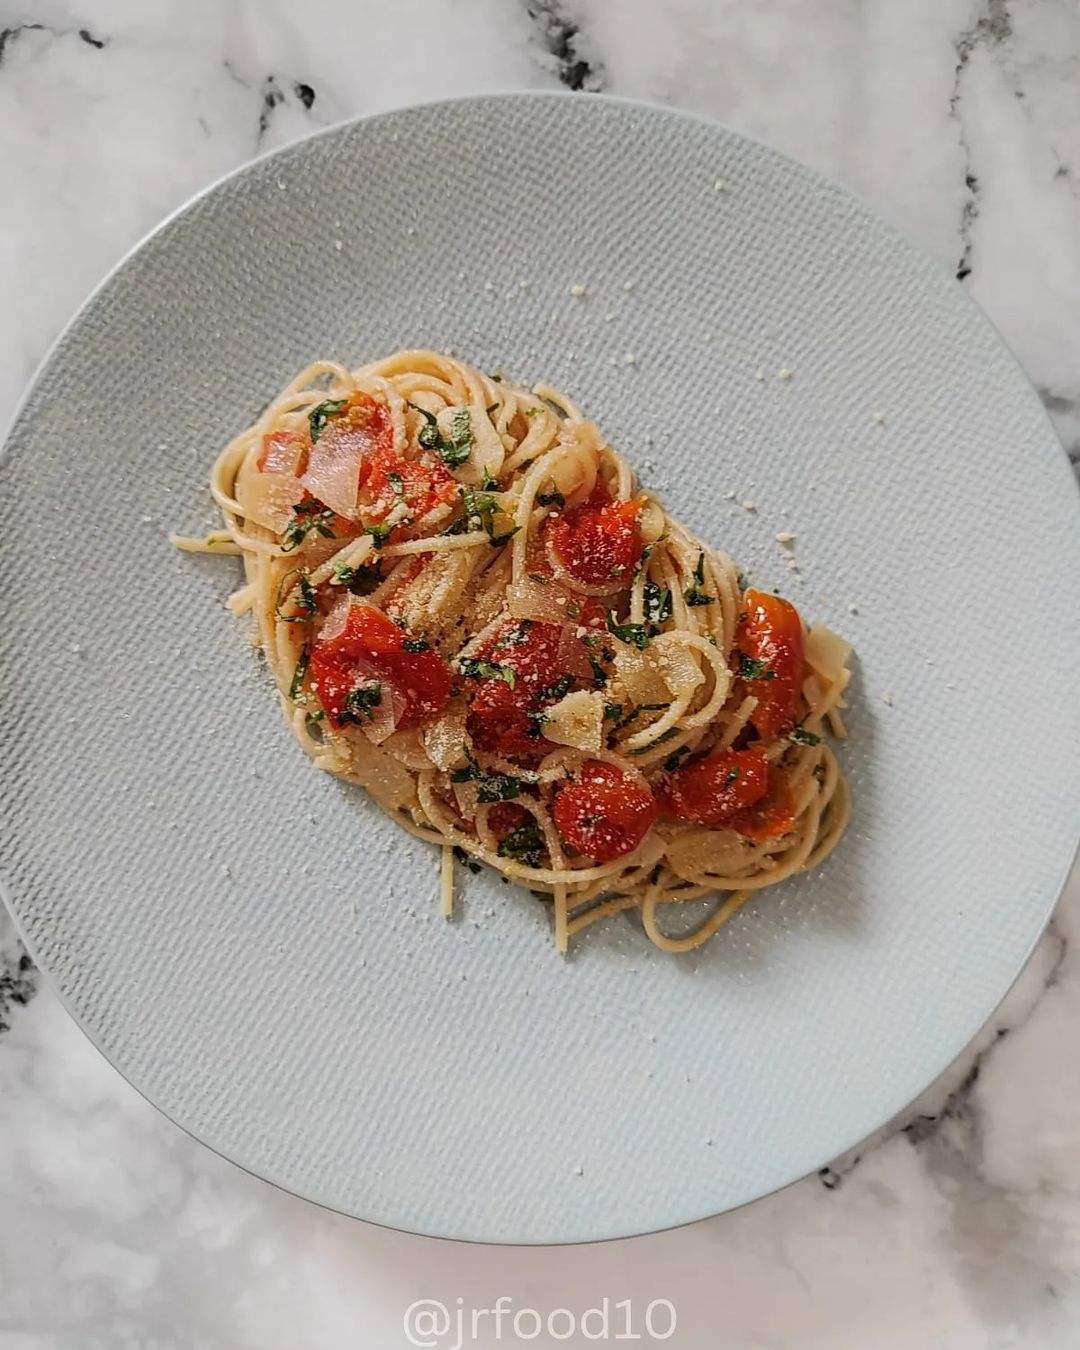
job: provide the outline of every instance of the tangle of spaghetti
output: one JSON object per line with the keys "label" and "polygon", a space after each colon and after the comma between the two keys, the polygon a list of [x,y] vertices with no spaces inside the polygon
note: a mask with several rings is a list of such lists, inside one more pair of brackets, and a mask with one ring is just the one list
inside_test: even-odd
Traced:
{"label": "tangle of spaghetti", "polygon": [[[568,398],[545,385],[526,391],[444,355],[417,349],[351,371],[328,360],[311,364],[218,456],[210,481],[225,527],[202,539],[174,538],[182,549],[241,555],[247,581],[229,602],[238,615],[251,612],[289,724],[316,766],[364,788],[409,831],[441,847],[443,912],[452,915],[454,862],[488,865],[551,901],[556,947],[601,918],[636,909],[649,939],[668,952],[688,951],[709,939],[754,892],[819,864],[836,845],[849,819],[849,793],[827,738],[842,738],[847,644],[823,627],[806,629],[793,606],[771,593],[745,588],[731,560],[699,541],[670,516]],[[693,929],[673,935],[663,916],[707,896],[714,907]]]}

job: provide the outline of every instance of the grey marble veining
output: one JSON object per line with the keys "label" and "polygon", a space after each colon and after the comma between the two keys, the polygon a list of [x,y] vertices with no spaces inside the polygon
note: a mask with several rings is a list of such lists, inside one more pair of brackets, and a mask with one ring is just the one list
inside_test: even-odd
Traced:
{"label": "grey marble veining", "polygon": [[[1080,12],[1070,0],[833,0],[809,8],[792,0],[436,0],[192,3],[42,0],[26,6],[0,3],[0,258],[6,303],[0,325],[0,409],[6,417],[45,349],[86,291],[164,213],[247,158],[342,118],[427,98],[521,86],[605,90],[713,114],[842,180],[951,266],[995,321],[1036,385],[1074,462],[1080,462]],[[486,1306],[505,1293],[536,1308],[577,1307],[647,1291],[679,1308],[678,1346],[826,1350],[1000,1350],[1080,1347],[1080,1060],[1074,1051],[1080,1008],[1077,880],[1016,987],[962,1060],[898,1120],[820,1174],[744,1210],[666,1235],[584,1249],[493,1252],[369,1229],[269,1189],[194,1143],[145,1104],[86,1043],[32,969],[4,918],[0,930],[0,1347],[402,1345],[401,1314],[418,1297]],[[497,164],[498,172],[525,185],[544,166]]]}

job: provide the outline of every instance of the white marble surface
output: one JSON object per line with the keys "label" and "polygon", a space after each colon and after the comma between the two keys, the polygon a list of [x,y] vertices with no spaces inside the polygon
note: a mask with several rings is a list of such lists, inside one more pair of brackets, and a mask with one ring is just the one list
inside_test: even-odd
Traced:
{"label": "white marble surface", "polygon": [[[1035,381],[1074,460],[1080,460],[1080,13],[1073,0],[603,0],[86,0],[0,1],[0,417],[6,417],[43,352],[81,297],[143,232],[198,188],[260,151],[345,117],[435,96],[521,86],[602,89],[706,111],[847,182],[928,248],[956,265]],[[497,1250],[411,1238],[349,1221],[277,1192],[208,1152],[159,1116],[92,1050],[21,956],[9,924],[0,916],[0,1348],[71,1347],[388,1347],[406,1344],[401,1314],[420,1297],[484,1308],[506,1294],[515,1308],[582,1310],[602,1300],[668,1298],[679,1310],[674,1345],[722,1350],[992,1350],[1080,1348],[1080,885],[1075,877],[1050,930],[993,1023],[943,1081],[854,1157],[738,1213],[651,1238],[577,1249]],[[527,1344],[486,1320],[471,1345]]]}

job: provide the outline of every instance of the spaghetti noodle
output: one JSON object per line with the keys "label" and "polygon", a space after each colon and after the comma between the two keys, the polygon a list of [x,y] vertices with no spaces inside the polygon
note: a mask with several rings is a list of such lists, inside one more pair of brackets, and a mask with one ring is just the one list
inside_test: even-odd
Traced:
{"label": "spaghetti noodle", "polygon": [[[706,546],[669,515],[567,397],[544,385],[528,391],[439,353],[409,350],[352,371],[329,360],[311,364],[219,455],[210,480],[225,526],[203,539],[173,538],[182,549],[242,555],[246,581],[229,603],[236,614],[252,613],[287,719],[314,765],[366,789],[410,832],[441,847],[443,912],[452,915],[454,860],[488,865],[551,901],[558,950],[593,922],[637,909],[647,936],[662,949],[681,953],[703,944],[756,891],[821,863],[848,823],[850,793],[826,738],[842,738],[848,645],[824,628],[805,628],[794,607],[773,594],[745,588],[730,559]],[[672,934],[664,919],[687,902],[710,897],[714,908],[690,930]]]}

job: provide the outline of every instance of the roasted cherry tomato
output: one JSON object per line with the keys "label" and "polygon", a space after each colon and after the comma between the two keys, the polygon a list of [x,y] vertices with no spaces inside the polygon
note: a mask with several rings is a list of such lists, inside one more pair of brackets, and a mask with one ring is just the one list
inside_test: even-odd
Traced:
{"label": "roasted cherry tomato", "polygon": [[713,828],[727,827],[738,813],[764,798],[768,790],[770,769],[768,761],[760,749],[750,748],[718,752],[686,763],[668,777],[661,791],[664,807],[674,818]]}
{"label": "roasted cherry tomato", "polygon": [[490,808],[487,817],[487,824],[498,839],[503,839],[514,830],[533,819],[532,815],[524,808],[512,802],[500,802]]}
{"label": "roasted cherry tomato", "polygon": [[450,667],[432,648],[412,652],[405,647],[410,636],[377,608],[359,600],[350,604],[342,630],[331,638],[317,639],[312,646],[308,672],[321,704],[335,726],[342,726],[347,697],[358,682],[358,666],[372,667],[392,684],[405,705],[397,724],[398,728],[407,727],[441,710],[449,695],[452,678]]}
{"label": "roasted cherry tomato", "polygon": [[757,698],[758,703],[751,717],[752,724],[764,740],[771,740],[794,726],[805,669],[803,630],[798,612],[789,602],[771,594],[749,589],[743,597],[743,614],[736,637],[736,645],[740,658],[738,672],[747,691]]}
{"label": "roasted cherry tomato", "polygon": [[552,516],[545,522],[545,534],[560,564],[572,578],[588,585],[601,586],[629,581],[640,562],[643,546],[638,520],[641,508],[640,500],[614,502],[603,483],[598,482],[588,500],[582,505]]}
{"label": "roasted cherry tomato", "polygon": [[473,658],[477,664],[465,667],[470,691],[468,730],[477,745],[488,752],[515,759],[536,760],[552,747],[541,735],[535,714],[580,684],[580,678],[567,673],[567,643],[577,641],[560,625],[537,621],[509,619]]}
{"label": "roasted cherry tomato", "polygon": [[758,843],[785,835],[793,828],[795,821],[795,804],[785,776],[781,771],[770,769],[769,791],[757,802],[736,813],[727,823],[728,827]]}
{"label": "roasted cherry tomato", "polygon": [[658,807],[648,787],[616,767],[603,761],[586,760],[575,776],[557,787],[552,813],[559,834],[569,849],[601,864],[634,851],[658,817]]}
{"label": "roasted cherry tomato", "polygon": [[406,459],[392,448],[378,448],[364,462],[361,469],[361,483],[366,501],[363,506],[364,515],[380,521],[400,502],[404,502],[412,519],[420,520],[438,505],[451,502],[458,495],[459,485],[441,461],[426,453],[414,460]]}

